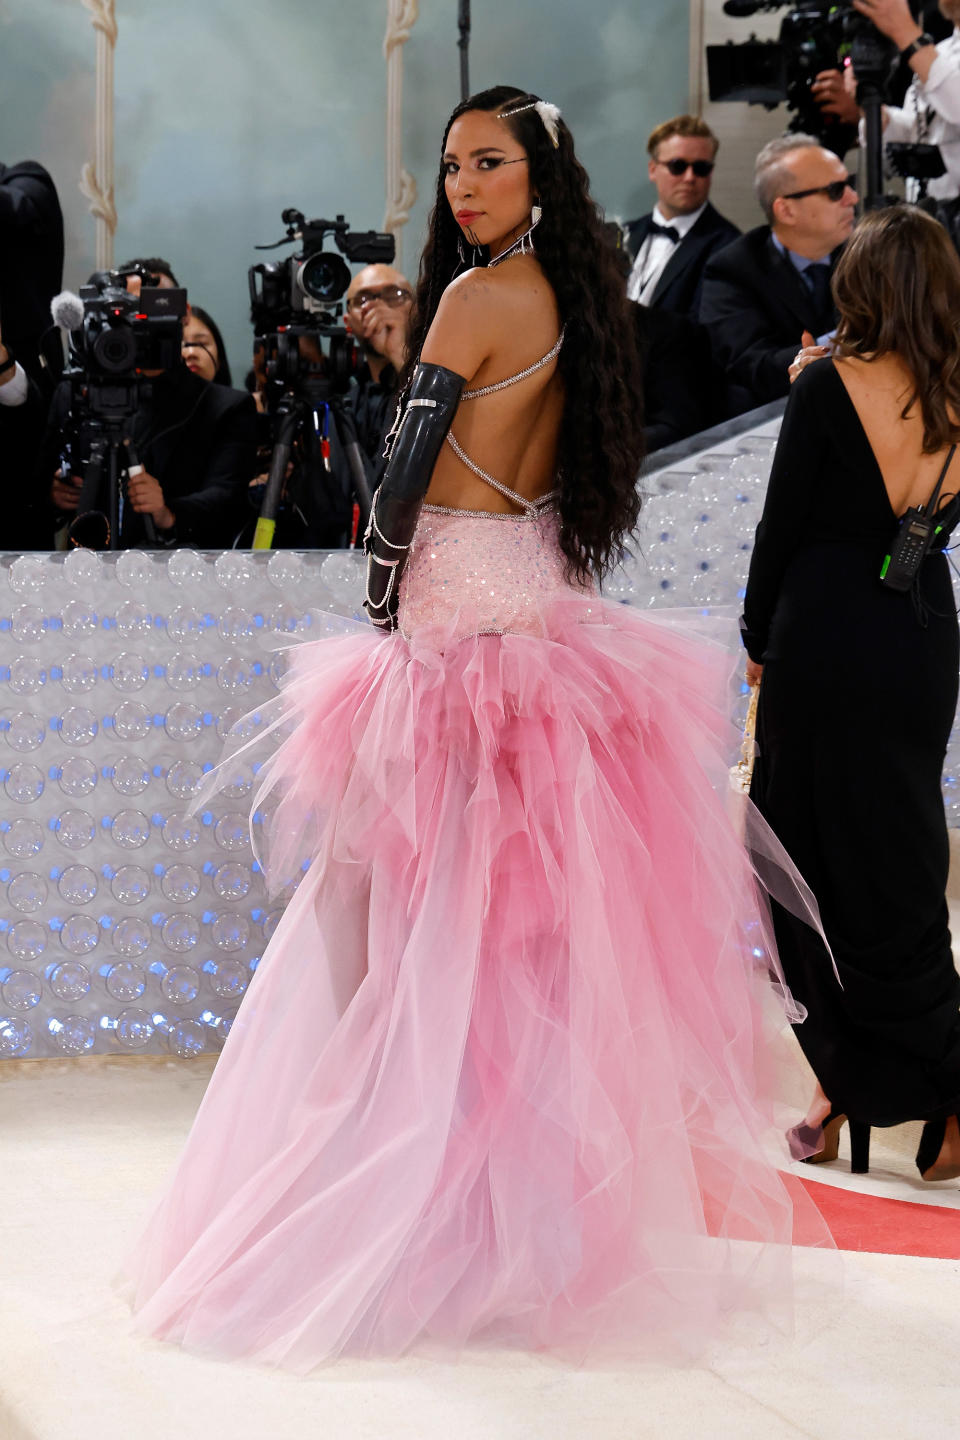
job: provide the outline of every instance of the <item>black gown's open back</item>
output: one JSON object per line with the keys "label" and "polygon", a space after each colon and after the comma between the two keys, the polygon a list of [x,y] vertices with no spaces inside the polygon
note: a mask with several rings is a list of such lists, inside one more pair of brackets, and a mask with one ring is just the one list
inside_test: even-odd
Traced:
{"label": "black gown's open back", "polygon": [[[757,727],[758,753],[751,794],[817,896],[843,987],[839,986],[816,935],[779,910],[774,915],[785,978],[810,1015],[796,1034],[830,1101],[856,1118],[879,1126],[939,1117],[960,1110],[960,981],[952,957],[945,892],[949,854],[940,778],[958,695],[958,626],[947,558],[938,550],[923,561],[917,595],[893,592],[878,581],[897,524],[877,461],[835,365],[827,360],[808,367],[794,385],[785,416],[750,570],[744,613],[744,638],[752,658],[764,663]],[[944,509],[941,547],[960,514],[960,500]],[[945,481],[945,494],[960,487],[960,455]]]}

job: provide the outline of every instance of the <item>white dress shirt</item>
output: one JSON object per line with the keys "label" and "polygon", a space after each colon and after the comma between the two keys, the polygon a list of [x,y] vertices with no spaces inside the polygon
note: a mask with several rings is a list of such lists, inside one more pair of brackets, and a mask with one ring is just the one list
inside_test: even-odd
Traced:
{"label": "white dress shirt", "polygon": [[[939,145],[947,173],[928,184],[928,195],[938,199],[954,198],[960,193],[960,28],[955,28],[952,34],[936,46],[937,54],[925,82],[915,77],[908,91],[902,108],[885,107],[887,122],[883,134],[883,142],[923,142]],[[907,181],[907,198],[916,199],[917,184],[913,181]],[[864,144],[865,126],[860,122],[860,142]]]}
{"label": "white dress shirt", "polygon": [[20,406],[26,401],[28,394],[28,382],[25,372],[18,363],[11,378],[7,379],[6,383],[0,384],[0,405],[12,407]]}
{"label": "white dress shirt", "polygon": [[653,208],[652,219],[657,225],[673,227],[677,232],[679,238],[676,242],[666,236],[651,233],[640,247],[627,282],[627,296],[630,300],[645,304],[649,303],[658,282],[677,245],[697,222],[706,208],[706,203],[690,214],[676,216],[670,219],[665,218],[657,205]]}

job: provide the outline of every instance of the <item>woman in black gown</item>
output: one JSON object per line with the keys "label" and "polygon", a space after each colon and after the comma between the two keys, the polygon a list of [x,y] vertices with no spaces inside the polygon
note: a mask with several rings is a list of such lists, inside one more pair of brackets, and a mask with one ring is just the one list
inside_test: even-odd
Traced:
{"label": "woman in black gown", "polygon": [[850,1119],[855,1169],[867,1169],[868,1125],[887,1126],[918,1118],[927,1122],[916,1162],[926,1180],[960,1176],[960,981],[952,958],[946,899],[948,840],[940,785],[958,694],[958,628],[945,545],[960,513],[960,455],[947,470],[937,518],[942,527],[911,591],[897,592],[880,581],[880,571],[907,505],[926,504],[960,430],[960,264],[943,230],[924,213],[906,205],[866,215],[849,243],[833,280],[840,321],[833,357],[813,363],[797,378],[787,407],[750,569],[743,624],[750,679],[762,675],[752,796],[816,894],[842,985],[838,985],[816,936],[782,911],[776,914],[777,939],[787,980],[810,1017],[796,1033],[825,1095],[797,1136],[816,1160],[836,1158],[839,1129]]}

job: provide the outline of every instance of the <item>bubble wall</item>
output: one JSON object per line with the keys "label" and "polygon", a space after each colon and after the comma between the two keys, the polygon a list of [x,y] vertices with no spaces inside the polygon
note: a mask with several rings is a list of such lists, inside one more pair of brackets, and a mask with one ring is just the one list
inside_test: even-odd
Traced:
{"label": "bubble wall", "polygon": [[[187,1056],[220,1049],[288,895],[269,901],[250,844],[248,817],[255,773],[239,757],[210,808],[196,810],[195,791],[243,717],[275,695],[285,666],[284,646],[343,628],[339,616],[360,617],[364,560],[354,552],[179,552],[0,556],[0,1058],[118,1053]],[[739,610],[778,421],[652,474],[634,554],[604,587],[609,598],[644,607],[678,605]],[[949,822],[960,826],[960,734],[949,752],[944,785]]]}

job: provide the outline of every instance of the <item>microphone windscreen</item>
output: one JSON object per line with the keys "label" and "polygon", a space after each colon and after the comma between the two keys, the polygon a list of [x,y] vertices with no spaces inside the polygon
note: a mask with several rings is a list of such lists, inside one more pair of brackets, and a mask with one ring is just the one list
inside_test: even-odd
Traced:
{"label": "microphone windscreen", "polygon": [[55,325],[66,331],[74,331],[82,326],[84,311],[83,302],[75,293],[64,290],[52,299],[50,306],[51,314]]}

